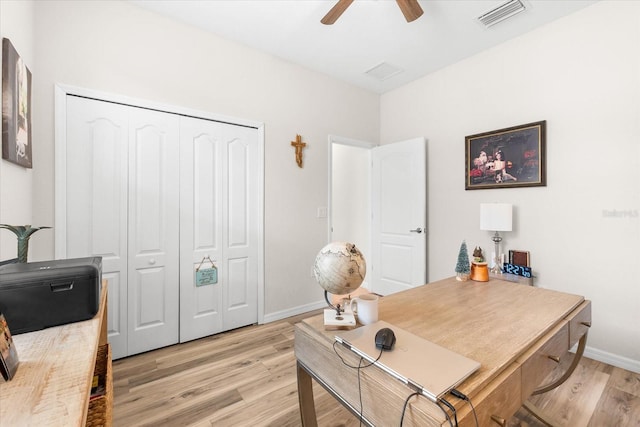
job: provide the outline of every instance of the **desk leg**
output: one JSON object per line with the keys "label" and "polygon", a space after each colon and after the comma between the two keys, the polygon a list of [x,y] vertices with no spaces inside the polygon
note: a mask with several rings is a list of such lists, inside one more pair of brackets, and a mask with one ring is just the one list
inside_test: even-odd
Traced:
{"label": "desk leg", "polygon": [[534,390],[533,395],[541,394],[549,391],[557,387],[566,381],[573,373],[583,355],[586,346],[587,336],[587,331],[582,337],[581,337],[579,341],[577,350],[571,365],[563,375],[557,380],[552,383]]}
{"label": "desk leg", "polygon": [[[557,380],[547,385],[538,388],[531,394],[534,395],[541,394],[549,391],[563,384],[573,373],[583,355],[586,346],[587,338],[587,331],[585,334],[580,338],[576,352],[573,359],[572,363],[565,373]],[[526,401],[523,406],[526,410],[530,412],[533,416],[546,425],[552,427],[559,424],[550,418],[534,405]]]}
{"label": "desk leg", "polygon": [[302,425],[304,427],[317,427],[317,422],[312,385],[312,378],[305,368],[297,361],[297,379],[299,403]]}

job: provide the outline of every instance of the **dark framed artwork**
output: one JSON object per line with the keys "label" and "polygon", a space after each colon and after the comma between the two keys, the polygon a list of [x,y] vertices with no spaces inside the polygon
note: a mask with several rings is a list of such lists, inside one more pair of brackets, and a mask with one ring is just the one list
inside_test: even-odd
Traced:
{"label": "dark framed artwork", "polygon": [[32,168],[31,119],[31,73],[22,60],[9,40],[3,37],[2,45],[2,158],[27,168]]}
{"label": "dark framed artwork", "polygon": [[465,169],[465,190],[517,187],[546,186],[546,120],[522,125],[469,136],[465,137],[466,162]]}

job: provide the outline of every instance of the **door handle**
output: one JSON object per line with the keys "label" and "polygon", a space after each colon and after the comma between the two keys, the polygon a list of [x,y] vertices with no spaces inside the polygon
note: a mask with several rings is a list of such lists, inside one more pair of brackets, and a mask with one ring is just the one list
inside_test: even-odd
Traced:
{"label": "door handle", "polygon": [[419,234],[423,232],[422,228],[418,227],[418,228],[410,230],[408,231],[410,232],[414,232]]}

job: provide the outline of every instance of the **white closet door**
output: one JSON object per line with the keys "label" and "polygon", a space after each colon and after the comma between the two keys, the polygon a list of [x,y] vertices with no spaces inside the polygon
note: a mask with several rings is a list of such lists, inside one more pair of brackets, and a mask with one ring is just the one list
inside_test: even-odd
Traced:
{"label": "white closet door", "polygon": [[[259,245],[259,202],[258,133],[257,129],[204,120],[181,118],[181,242],[180,341],[186,341],[257,322],[258,261]],[[218,270],[218,283],[201,286],[195,286],[195,269],[207,255],[214,261]],[[203,268],[211,265],[204,263]]]}
{"label": "white closet door", "polygon": [[108,333],[114,358],[127,356],[127,170],[128,112],[119,105],[76,97],[67,96],[66,149],[64,153],[66,166],[66,218],[56,218],[56,223],[64,220],[66,232],[66,252],[64,256],[68,258],[102,256],[103,279],[108,281],[109,296],[108,301]]}
{"label": "white closet door", "polygon": [[[65,202],[57,217],[56,254],[62,257],[103,256],[103,277],[109,281],[108,331],[114,359],[258,322],[258,289],[262,255],[262,164],[261,133],[258,129],[177,115],[148,109],[69,95],[65,97],[66,127],[59,149],[65,155],[56,173],[59,198]],[[195,286],[195,268],[206,255],[218,266],[218,284]]]}
{"label": "white closet door", "polygon": [[227,330],[257,322],[258,258],[260,230],[258,200],[260,178],[258,174],[258,134],[256,129],[236,126],[226,126],[224,134],[224,166],[226,170],[223,192],[224,205],[223,218],[223,245],[222,276],[225,282],[223,289],[223,329]]}
{"label": "white closet door", "polygon": [[179,119],[177,115],[130,107],[129,138],[129,223],[128,234],[129,254],[128,277],[128,355],[134,354],[177,343],[179,329]]}
{"label": "white closet door", "polygon": [[[222,123],[183,117],[181,121],[180,142],[180,186],[180,234],[180,341],[184,342],[222,331],[222,287],[224,283],[219,275],[218,283],[195,286],[195,271],[200,265],[203,258],[208,257],[220,268],[222,260],[222,230],[223,202],[222,198],[224,145],[221,133]],[[201,268],[211,268],[210,262],[206,261]]]}

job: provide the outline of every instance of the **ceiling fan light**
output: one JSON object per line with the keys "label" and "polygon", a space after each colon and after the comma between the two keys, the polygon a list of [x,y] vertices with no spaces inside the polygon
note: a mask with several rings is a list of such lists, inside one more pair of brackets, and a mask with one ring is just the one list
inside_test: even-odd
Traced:
{"label": "ceiling fan light", "polygon": [[523,11],[527,8],[521,0],[510,0],[505,3],[489,11],[477,18],[481,23],[487,27],[494,25]]}

